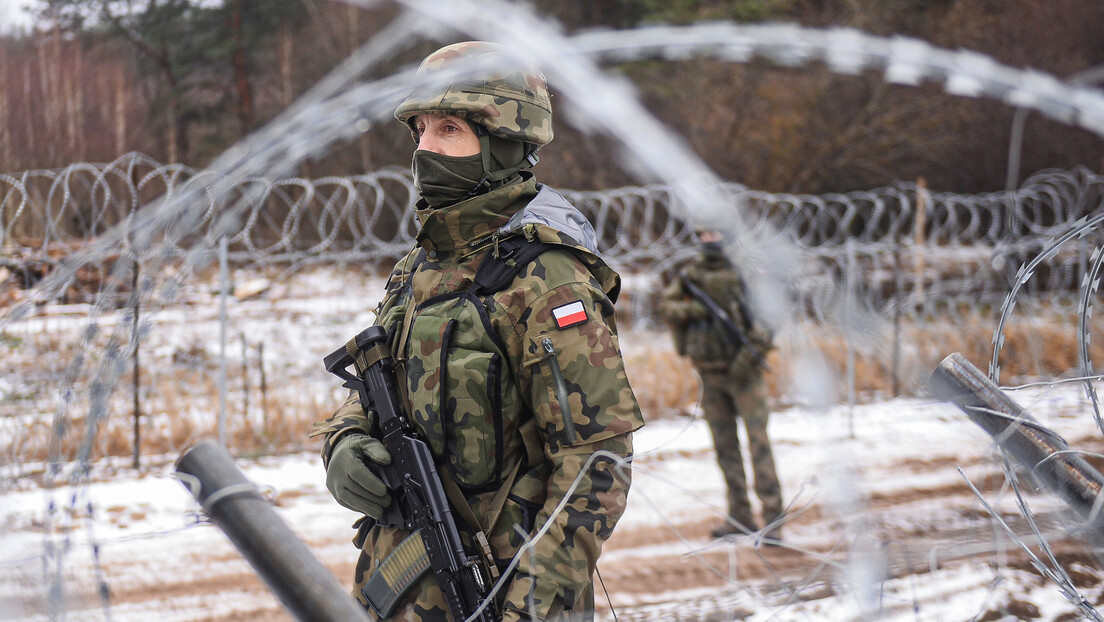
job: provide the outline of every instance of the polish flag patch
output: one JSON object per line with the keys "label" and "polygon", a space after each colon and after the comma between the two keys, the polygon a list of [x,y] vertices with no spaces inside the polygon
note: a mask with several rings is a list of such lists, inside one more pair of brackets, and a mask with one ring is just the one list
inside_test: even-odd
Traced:
{"label": "polish flag patch", "polygon": [[551,312],[556,324],[559,329],[564,329],[587,321],[587,316],[581,300],[577,300],[570,303],[554,308]]}

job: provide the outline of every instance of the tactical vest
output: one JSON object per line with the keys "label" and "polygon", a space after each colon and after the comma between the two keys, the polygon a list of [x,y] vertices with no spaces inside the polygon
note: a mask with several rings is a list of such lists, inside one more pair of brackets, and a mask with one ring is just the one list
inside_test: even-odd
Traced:
{"label": "tactical vest", "polygon": [[[732,337],[717,318],[710,316],[689,323],[683,327],[681,338],[682,353],[690,357],[699,367],[716,368],[725,368],[730,364],[740,349],[740,344]],[[735,300],[741,295],[738,277],[730,270],[707,269],[699,264],[687,271],[686,277],[694,282],[728,312],[733,320],[746,330],[746,322]]]}
{"label": "tactical vest", "polygon": [[[401,362],[410,419],[439,459],[443,468],[467,495],[500,489],[507,475],[506,441],[519,433],[519,426],[531,419],[506,362],[506,346],[495,329],[489,297],[507,287],[524,267],[552,245],[517,236],[500,241],[497,252],[486,255],[469,287],[435,296],[414,307],[410,305],[411,280],[426,251],[420,251],[403,289],[401,302],[389,309],[378,321],[389,331],[393,355]],[[515,462],[524,456],[513,456]]]}

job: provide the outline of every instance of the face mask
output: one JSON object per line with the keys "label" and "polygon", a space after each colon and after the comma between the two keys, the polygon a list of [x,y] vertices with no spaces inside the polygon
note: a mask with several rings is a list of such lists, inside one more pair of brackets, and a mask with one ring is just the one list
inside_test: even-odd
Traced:
{"label": "face mask", "polygon": [[722,242],[703,242],[701,245],[703,256],[707,259],[719,259],[724,257],[724,250]]}
{"label": "face mask", "polygon": [[413,155],[412,168],[415,190],[427,203],[430,207],[441,207],[455,203],[468,197],[483,178],[482,158],[479,154],[461,157],[447,156],[424,150],[416,150]]}

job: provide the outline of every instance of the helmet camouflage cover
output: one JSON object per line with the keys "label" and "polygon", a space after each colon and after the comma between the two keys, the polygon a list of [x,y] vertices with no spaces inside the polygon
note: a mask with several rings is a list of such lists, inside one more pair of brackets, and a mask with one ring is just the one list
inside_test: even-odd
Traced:
{"label": "helmet camouflage cover", "polygon": [[[434,88],[428,91],[416,89],[396,110],[395,117],[409,126],[413,117],[418,114],[433,112],[458,116],[482,125],[493,135],[507,139],[527,142],[540,146],[549,143],[553,138],[551,103],[545,76],[535,66],[510,70],[494,70],[481,77],[470,76],[462,78],[444,88]],[[417,76],[429,76],[458,60],[472,58],[485,54],[501,54],[502,46],[493,42],[469,41],[446,46],[424,58],[417,72]]]}

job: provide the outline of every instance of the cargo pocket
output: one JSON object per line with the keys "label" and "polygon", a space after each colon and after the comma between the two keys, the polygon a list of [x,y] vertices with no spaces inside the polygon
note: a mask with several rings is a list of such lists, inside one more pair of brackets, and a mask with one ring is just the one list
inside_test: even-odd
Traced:
{"label": "cargo pocket", "polygon": [[560,359],[560,352],[556,347],[551,335],[542,335],[536,339],[533,345],[538,360],[539,374],[546,388],[547,398],[554,429],[546,430],[550,435],[560,438],[563,446],[571,446],[578,442],[579,436],[575,426],[569,388],[565,377]]}
{"label": "cargo pocket", "polygon": [[420,310],[412,322],[407,351],[407,377],[413,421],[425,436],[433,452],[458,484],[469,492],[482,492],[481,488],[495,486],[502,478],[503,446],[503,387],[507,373],[503,356],[491,341],[476,307],[463,299],[440,299]]}
{"label": "cargo pocket", "polygon": [[500,477],[502,425],[501,402],[499,398],[502,373],[502,360],[499,354],[470,350],[449,348],[447,361],[444,367],[442,411],[444,415],[449,470],[462,486],[476,487],[498,482]]}

